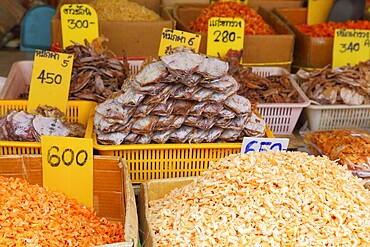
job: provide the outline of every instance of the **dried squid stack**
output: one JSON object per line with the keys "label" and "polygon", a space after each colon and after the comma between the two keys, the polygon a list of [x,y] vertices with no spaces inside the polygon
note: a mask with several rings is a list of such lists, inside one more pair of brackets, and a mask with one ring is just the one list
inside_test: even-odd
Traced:
{"label": "dried squid stack", "polygon": [[121,93],[97,106],[94,121],[95,130],[99,143],[106,144],[138,143],[142,144],[153,143],[179,143],[190,142],[194,143],[213,142],[227,142],[240,140],[245,136],[265,136],[266,123],[251,110],[251,105],[249,100],[237,94],[238,84],[234,78],[228,74],[228,63],[219,59],[194,53],[185,49],[178,49],[170,54],[154,60],[144,65],[138,74],[126,80]]}

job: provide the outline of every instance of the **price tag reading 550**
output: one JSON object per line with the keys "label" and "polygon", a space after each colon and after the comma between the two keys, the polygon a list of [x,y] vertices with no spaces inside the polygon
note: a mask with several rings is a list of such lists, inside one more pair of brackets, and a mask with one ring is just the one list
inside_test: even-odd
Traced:
{"label": "price tag reading 550", "polygon": [[71,75],[73,63],[73,55],[48,51],[36,50],[34,57],[34,62],[30,87],[28,106],[28,110],[31,112],[36,109],[40,105],[47,105],[56,107],[65,113],[68,99]]}
{"label": "price tag reading 550", "polygon": [[288,147],[289,142],[289,138],[261,138],[249,137],[245,137],[242,144],[241,153],[244,154],[250,152],[263,152],[271,150],[276,151],[286,151]]}
{"label": "price tag reading 550", "polygon": [[211,17],[208,22],[207,47],[207,55],[212,56],[219,56],[224,57],[229,49],[238,50],[242,50],[244,43],[244,29],[245,23],[242,18],[233,18],[215,17]]}
{"label": "price tag reading 550", "polygon": [[93,154],[92,139],[66,137],[48,136],[41,136],[42,155],[43,177],[43,185],[54,191],[61,191],[65,193],[68,198],[72,198],[89,207],[92,207],[93,199]]}

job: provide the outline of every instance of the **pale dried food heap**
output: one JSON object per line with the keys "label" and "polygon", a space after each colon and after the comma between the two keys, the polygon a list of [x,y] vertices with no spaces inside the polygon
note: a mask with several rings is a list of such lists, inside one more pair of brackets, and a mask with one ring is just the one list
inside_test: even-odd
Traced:
{"label": "pale dried food heap", "polygon": [[64,113],[55,107],[45,106],[40,106],[35,110],[35,114],[32,114],[21,111],[11,110],[0,119],[0,140],[12,141],[39,142],[42,135],[55,136],[84,137],[86,129],[83,124],[76,122],[66,122]]}
{"label": "pale dried food heap", "polygon": [[368,60],[353,66],[348,65],[337,68],[331,69],[329,65],[322,69],[310,72],[303,70],[298,70],[297,75],[303,82],[300,87],[308,97],[319,104],[342,104],[353,105],[370,104],[370,60]]}
{"label": "pale dried food heap", "polygon": [[179,48],[160,59],[156,59],[144,65],[137,75],[126,80],[121,93],[97,106],[94,121],[95,130],[99,143],[104,144],[139,143],[144,144],[151,143],[220,142],[241,140],[245,136],[265,136],[266,123],[252,111],[249,100],[236,94],[238,89],[238,84],[232,76],[228,75],[228,63],[216,58],[193,53],[187,49]]}
{"label": "pale dried food heap", "polygon": [[344,166],[340,166],[326,157],[315,157],[302,152],[270,152],[260,153],[255,152],[244,155],[231,155],[211,165],[209,170],[196,179],[189,185],[173,190],[161,199],[150,201],[148,218],[156,246],[292,246],[298,247],[316,246],[370,246],[370,192],[364,188],[363,181],[350,173]]}

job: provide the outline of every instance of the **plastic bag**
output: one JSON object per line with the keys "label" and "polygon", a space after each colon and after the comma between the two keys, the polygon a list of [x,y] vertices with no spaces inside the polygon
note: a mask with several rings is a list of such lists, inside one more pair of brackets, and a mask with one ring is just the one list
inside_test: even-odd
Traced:
{"label": "plastic bag", "polygon": [[357,177],[369,179],[370,177],[370,134],[362,130],[350,129],[339,129],[335,130],[325,130],[313,132],[305,131],[301,131],[301,134],[304,138],[305,143],[313,154],[318,155],[325,155],[342,165],[346,165],[349,170]]}

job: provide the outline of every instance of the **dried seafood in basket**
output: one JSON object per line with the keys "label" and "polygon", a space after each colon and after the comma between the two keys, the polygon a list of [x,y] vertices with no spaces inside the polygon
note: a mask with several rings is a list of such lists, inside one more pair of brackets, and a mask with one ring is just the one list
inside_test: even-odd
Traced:
{"label": "dried seafood in basket", "polygon": [[37,185],[32,185],[23,179],[10,177],[10,178],[0,176],[0,246],[82,246],[86,247],[99,246],[124,241],[124,227],[122,223],[110,221],[103,217],[98,217],[94,211],[79,203],[75,200],[67,199],[65,194],[58,192],[52,192],[41,186]]}
{"label": "dried seafood in basket", "polygon": [[252,152],[244,155],[236,154],[220,159],[216,164],[211,163],[209,171],[205,172],[188,185],[173,190],[158,200],[149,200],[146,219],[149,223],[149,232],[153,237],[154,246],[236,246],[293,246],[297,247],[318,246],[370,246],[370,193],[364,186],[364,181],[354,176],[344,167],[339,165],[325,157],[316,157],[303,152],[271,152]]}
{"label": "dried seafood in basket", "polygon": [[108,98],[112,93],[120,91],[123,82],[129,75],[129,66],[126,58],[124,55],[122,60],[113,58],[105,54],[108,50],[102,47],[102,43],[107,40],[102,36],[89,43],[86,39],[84,45],[75,42],[63,50],[59,48],[59,52],[61,52],[74,55],[72,73],[69,94],[69,99],[89,100],[97,102],[102,102]]}
{"label": "dried seafood in basket", "polygon": [[248,98],[253,104],[262,103],[298,103],[298,91],[292,86],[290,74],[276,75],[272,75],[265,77],[259,75],[253,72],[251,67],[241,65],[240,60],[242,56],[242,51],[233,50],[229,50],[226,55],[226,60],[229,64],[229,73],[236,79],[240,86],[238,94]]}
{"label": "dried seafood in basket", "polygon": [[228,63],[217,58],[193,53],[187,49],[177,48],[175,52],[157,59],[153,59],[142,67],[138,74],[126,80],[123,88],[123,92],[119,93],[97,106],[94,121],[95,130],[98,141],[103,144],[140,143],[152,143],[217,142],[241,140],[245,136],[264,136],[266,127],[264,120],[256,115],[252,110],[248,99],[237,94],[238,84],[233,77],[227,74],[228,68]]}
{"label": "dried seafood in basket", "polygon": [[370,134],[364,131],[358,130],[340,129],[338,130],[329,130],[317,131],[313,133],[306,133],[305,138],[311,151],[316,154],[327,155],[332,160],[337,160],[339,164],[344,165],[357,176],[363,178],[370,178]]}
{"label": "dried seafood in basket", "polygon": [[0,119],[0,140],[13,141],[20,141],[31,142],[40,141],[42,135],[57,136],[84,137],[85,131],[85,127],[83,124],[76,122],[65,122],[65,115],[57,108],[49,106],[40,106],[35,110],[35,114],[31,114],[21,111],[11,110]]}
{"label": "dried seafood in basket", "polygon": [[331,70],[329,65],[320,70],[309,72],[301,69],[297,73],[298,78],[303,81],[301,87],[305,94],[312,100],[319,104],[342,104],[353,105],[370,104],[370,60],[368,60],[353,66],[348,65],[332,69]]}

